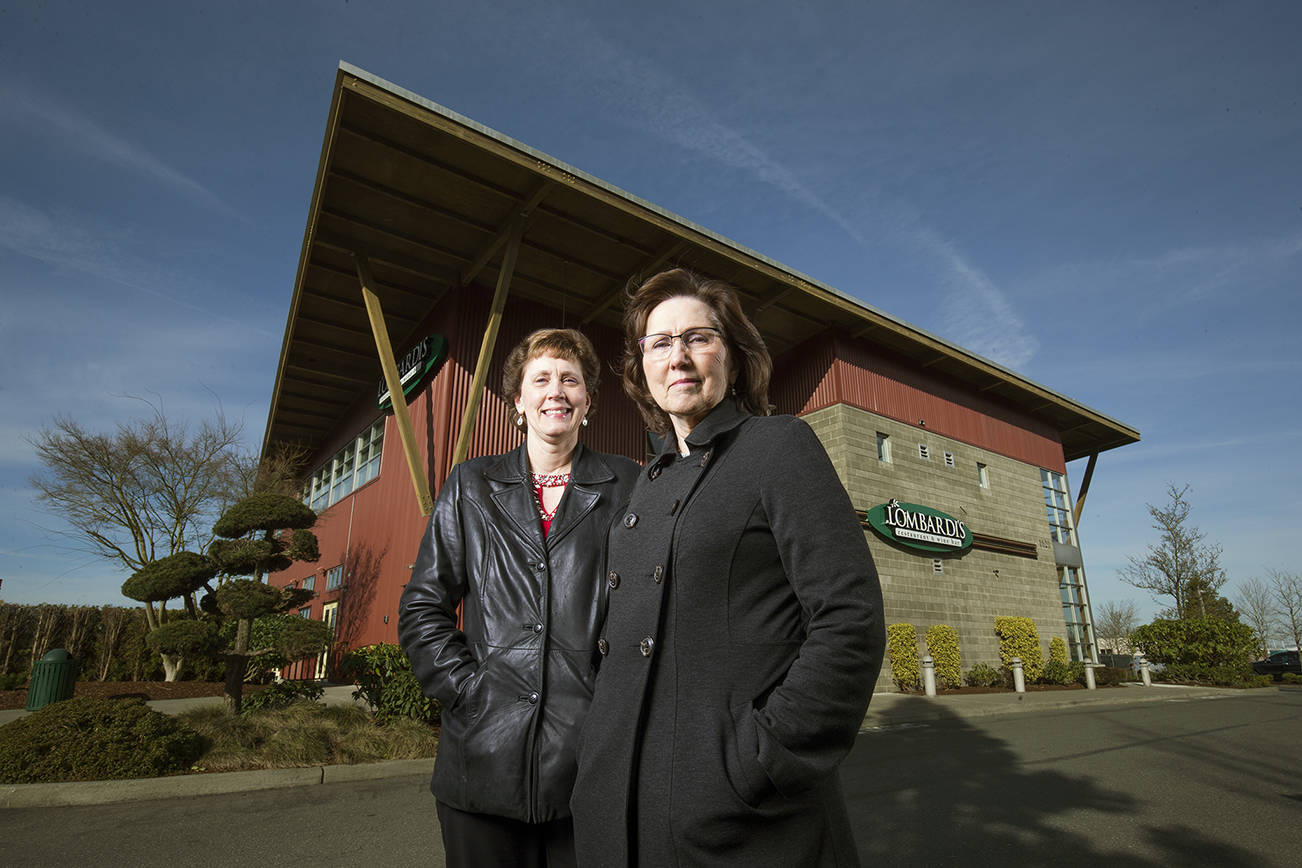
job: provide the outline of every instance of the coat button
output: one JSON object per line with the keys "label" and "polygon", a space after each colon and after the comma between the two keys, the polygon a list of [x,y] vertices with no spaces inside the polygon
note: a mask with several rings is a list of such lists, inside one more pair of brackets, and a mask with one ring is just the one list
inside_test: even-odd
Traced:
{"label": "coat button", "polygon": [[630,512],[624,516],[623,523],[626,528],[632,528],[637,524],[638,516],[634,513]]}
{"label": "coat button", "polygon": [[615,589],[619,587],[620,581],[620,577],[616,571],[612,570],[608,572],[608,584],[611,589]]}
{"label": "coat button", "polygon": [[647,657],[651,657],[655,643],[653,637],[645,637],[640,642],[639,646],[642,656]]}
{"label": "coat button", "polygon": [[699,466],[704,467],[707,465],[711,457],[712,450],[705,450],[702,454]]}
{"label": "coat button", "polygon": [[649,474],[649,478],[653,480],[657,479],[661,472],[661,465],[657,464],[650,469]]}
{"label": "coat button", "polygon": [[600,654],[604,656],[609,653],[609,642],[603,637],[598,640],[597,647]]}
{"label": "coat button", "polygon": [[528,700],[530,704],[536,704],[539,700],[539,692],[531,692],[528,696]]}
{"label": "coat button", "polygon": [[662,565],[658,565],[654,568],[653,575],[653,580],[657,585],[663,581],[664,569]]}
{"label": "coat button", "polygon": [[533,632],[537,633],[541,633],[544,629],[544,625],[540,623],[533,624]]}
{"label": "coat button", "polygon": [[540,572],[545,571],[546,567],[546,562],[539,562],[535,564],[535,570]]}

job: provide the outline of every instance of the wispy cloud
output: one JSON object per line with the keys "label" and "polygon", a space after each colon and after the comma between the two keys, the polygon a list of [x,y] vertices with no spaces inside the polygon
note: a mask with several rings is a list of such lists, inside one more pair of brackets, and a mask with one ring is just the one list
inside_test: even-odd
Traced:
{"label": "wispy cloud", "polygon": [[215,194],[198,182],[163,161],[144,148],[104,128],[73,108],[64,104],[50,94],[37,91],[30,86],[19,86],[12,77],[0,78],[0,117],[10,123],[41,130],[53,137],[63,146],[99,160],[117,165],[150,178],[216,211],[234,216],[235,212]]}
{"label": "wispy cloud", "polygon": [[[871,225],[886,228],[886,238],[869,238],[863,223],[850,218],[829,199],[754,141],[753,137],[725,122],[719,113],[662,68],[615,44],[591,29],[584,34],[584,44],[607,74],[605,86],[622,111],[652,134],[738,170],[745,172],[827,218],[863,248],[883,239],[919,248],[937,270],[946,296],[942,321],[946,336],[1003,365],[1020,368],[1038,351],[1039,343],[1015,313],[1002,289],[935,229],[921,220],[912,206],[873,195]],[[902,225],[909,227],[901,236],[897,228]]]}
{"label": "wispy cloud", "polygon": [[909,234],[912,241],[939,272],[944,286],[941,320],[946,337],[1009,368],[1023,368],[1035,355],[1041,345],[1008,301],[1006,294],[988,275],[959,251],[953,242],[920,222],[913,225]]}
{"label": "wispy cloud", "polygon": [[[1126,320],[1136,327],[1180,310],[1194,308],[1215,299],[1232,300],[1239,305],[1245,298],[1275,287],[1270,275],[1293,266],[1302,252],[1302,231],[1287,234],[1202,246],[1190,246],[1112,259],[1067,263],[1031,276],[1027,282],[1042,291],[1065,295],[1078,294],[1085,298],[1124,301]],[[1097,305],[1100,310],[1115,310],[1115,304]],[[1091,306],[1082,306],[1082,312],[1087,313]]]}
{"label": "wispy cloud", "polygon": [[[167,268],[152,259],[139,256],[128,249],[129,234],[117,229],[106,229],[88,223],[78,215],[42,210],[0,194],[0,247],[57,267],[86,273],[167,301],[183,309],[232,326],[249,329],[247,321],[181,297],[187,286],[202,294],[192,274]],[[266,329],[258,329],[263,335],[272,335]]]}

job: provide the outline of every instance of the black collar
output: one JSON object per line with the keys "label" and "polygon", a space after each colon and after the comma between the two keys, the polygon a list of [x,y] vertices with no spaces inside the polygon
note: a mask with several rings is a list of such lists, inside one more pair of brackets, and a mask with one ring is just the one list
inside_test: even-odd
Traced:
{"label": "black collar", "polygon": [[[709,445],[720,436],[734,429],[748,419],[751,414],[740,409],[736,401],[725,398],[711,410],[707,416],[693,428],[685,440],[690,450]],[[679,455],[677,435],[672,428],[663,439],[660,452],[652,465],[673,459]]]}

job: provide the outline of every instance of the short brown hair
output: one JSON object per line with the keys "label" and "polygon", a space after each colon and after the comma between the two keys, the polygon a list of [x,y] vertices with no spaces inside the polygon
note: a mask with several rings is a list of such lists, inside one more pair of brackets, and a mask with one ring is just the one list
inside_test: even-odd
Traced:
{"label": "short brown hair", "polygon": [[524,368],[534,358],[547,354],[577,362],[580,366],[590,403],[589,416],[595,407],[595,400],[600,378],[600,361],[590,340],[582,333],[574,329],[547,328],[537,330],[528,335],[510,351],[504,363],[502,383],[503,394],[510,402],[520,397]]}
{"label": "short brown hair", "polygon": [[710,307],[712,324],[720,331],[728,349],[732,371],[737,377],[733,384],[740,408],[756,415],[766,415],[770,412],[768,390],[772,372],[771,357],[758,330],[743,311],[735,290],[723,281],[708,279],[682,268],[674,268],[654,275],[630,291],[623,318],[624,334],[623,383],[625,391],[636,403],[650,429],[661,436],[668,433],[671,427],[669,416],[653,399],[647,387],[638,340],[645,335],[646,324],[653,309],[670,298],[685,297],[698,299]]}

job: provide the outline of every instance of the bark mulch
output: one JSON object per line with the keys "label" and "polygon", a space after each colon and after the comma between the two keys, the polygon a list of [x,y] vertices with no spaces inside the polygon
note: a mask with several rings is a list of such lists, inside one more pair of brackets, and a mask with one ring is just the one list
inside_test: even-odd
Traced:
{"label": "bark mulch", "polygon": [[[77,681],[73,695],[79,697],[116,698],[137,697],[147,700],[159,700],[214,696],[224,695],[224,682],[185,681],[173,682],[115,682]],[[27,701],[27,688],[0,691],[0,710],[23,709]],[[244,695],[260,690],[264,686],[245,684]]]}

